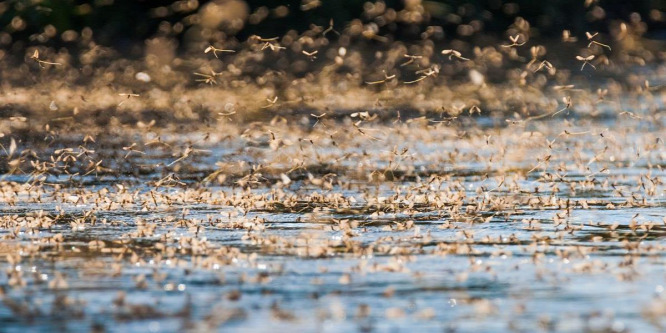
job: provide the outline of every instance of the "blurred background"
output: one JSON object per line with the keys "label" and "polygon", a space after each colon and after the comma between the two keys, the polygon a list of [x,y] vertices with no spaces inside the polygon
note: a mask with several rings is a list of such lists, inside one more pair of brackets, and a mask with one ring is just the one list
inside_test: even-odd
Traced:
{"label": "blurred background", "polygon": [[369,25],[375,34],[403,41],[426,39],[478,41],[490,37],[505,38],[506,29],[520,16],[531,24],[530,35],[536,38],[559,38],[565,28],[577,35],[590,31],[608,32],[614,21],[641,23],[647,38],[666,39],[666,0],[551,0],[545,1],[523,0],[459,0],[437,1],[403,0],[370,1],[356,0],[293,0],[285,1],[263,0],[184,0],[180,1],[136,0],[104,0],[84,1],[62,0],[0,0],[0,48],[18,52],[32,45],[42,45],[56,47],[73,46],[80,37],[91,38],[98,44],[111,47],[126,55],[141,55],[148,39],[157,36],[169,37],[176,42],[178,49],[188,48],[188,44],[221,43],[232,39],[242,41],[255,34],[265,37],[283,36],[291,31],[299,33],[317,26],[328,28],[332,18],[334,29],[341,31],[355,24]]}

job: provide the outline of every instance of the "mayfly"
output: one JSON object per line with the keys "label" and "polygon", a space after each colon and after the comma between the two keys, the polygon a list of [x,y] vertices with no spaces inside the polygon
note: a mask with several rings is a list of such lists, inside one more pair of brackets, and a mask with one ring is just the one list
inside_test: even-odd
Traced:
{"label": "mayfly", "polygon": [[236,114],[236,111],[232,111],[228,112],[218,112],[217,114],[222,117],[228,117],[232,115]]}
{"label": "mayfly", "polygon": [[551,117],[563,111],[568,110],[573,106],[572,101],[570,96],[564,96],[562,100],[565,105],[564,108],[561,109],[555,112],[551,115]]}
{"label": "mayfly", "polygon": [[204,51],[205,55],[206,54],[210,52],[214,52],[213,53],[216,58],[219,58],[217,53],[219,52],[224,53],[224,52],[228,53],[232,53],[236,52],[234,50],[220,49],[210,45]]}
{"label": "mayfly", "polygon": [[211,74],[207,74],[195,72],[194,75],[196,75],[202,77],[202,78],[194,80],[198,82],[203,82],[210,85],[217,84],[216,80],[214,79],[218,76],[222,74],[221,73],[217,73],[212,70],[211,69]]}
{"label": "mayfly", "polygon": [[124,96],[128,98],[117,105],[120,106],[123,104],[132,97],[137,97],[141,96],[139,94],[129,93],[120,93],[119,96]]}
{"label": "mayfly", "polygon": [[520,38],[521,35],[517,35],[513,36],[509,36],[509,38],[512,43],[507,45],[502,45],[502,47],[516,47],[524,45],[526,42],[527,41],[523,41],[522,43],[519,42]]}
{"label": "mayfly", "polygon": [[301,52],[308,57],[310,61],[314,61],[317,57],[315,56],[318,54],[318,50],[312,51],[313,52],[308,52],[304,50]]}
{"label": "mayfly", "polygon": [[587,45],[588,48],[594,44],[598,45],[602,47],[608,48],[609,51],[611,51],[611,47],[610,46],[599,42],[594,40],[595,37],[599,34],[598,32],[593,34],[589,33],[591,32],[586,32],[586,35],[589,42],[588,47]]}
{"label": "mayfly", "polygon": [[131,93],[120,93],[117,95],[121,96],[125,96],[128,99],[132,97],[137,97],[141,96],[139,94]]}
{"label": "mayfly", "polygon": [[334,24],[334,23],[333,19],[330,19],[329,23],[329,27],[322,32],[322,36],[325,37],[326,37],[327,33],[332,32],[339,36],[340,36],[340,33],[333,28]]}
{"label": "mayfly", "polygon": [[537,72],[544,68],[546,68],[548,71],[550,73],[555,71],[555,67],[548,61],[545,60],[540,63],[540,65],[533,71],[536,72]]}
{"label": "mayfly", "polygon": [[366,84],[370,85],[374,85],[378,84],[385,83],[394,79],[396,76],[395,74],[388,76],[385,70],[383,70],[383,73],[385,78],[382,80],[366,82]]}
{"label": "mayfly", "polygon": [[134,148],[138,146],[137,145],[136,143],[133,143],[129,146],[121,148],[126,151],[127,151],[127,153],[124,157],[124,159],[127,159],[130,155],[132,153],[146,154],[144,152],[137,150]]}
{"label": "mayfly", "polygon": [[568,110],[573,106],[570,96],[565,96],[562,100],[565,105],[562,109],[554,111],[554,112],[533,116],[526,118],[523,120],[511,120],[507,119],[506,121],[509,123],[516,124],[524,124],[530,121],[536,120],[548,117],[552,117],[562,112],[563,111]]}
{"label": "mayfly", "polygon": [[572,33],[568,30],[563,30],[562,33],[562,41],[565,42],[576,42],[578,39],[576,37],[572,37],[571,34]]}
{"label": "mayfly", "polygon": [[411,84],[419,82],[427,78],[432,76],[436,76],[439,72],[439,67],[435,65],[425,70],[421,70],[416,72],[416,74],[421,74],[422,76],[415,80],[411,81],[403,82],[406,84]]}
{"label": "mayfly", "polygon": [[462,56],[461,52],[451,49],[446,49],[448,50],[443,50],[441,53],[444,55],[449,55],[449,60],[451,60],[454,58],[456,58],[463,61],[466,61],[471,60]]}
{"label": "mayfly", "polygon": [[286,49],[286,48],[281,46],[277,43],[265,42],[266,43],[262,46],[261,50],[266,50],[264,49],[270,48],[272,51],[277,52],[281,50],[282,49]]}
{"label": "mayfly", "polygon": [[279,96],[275,96],[273,99],[267,98],[266,99],[266,100],[269,104],[265,106],[261,107],[264,108],[269,108],[273,106],[277,103],[278,97]]}
{"label": "mayfly", "polygon": [[263,44],[261,48],[262,51],[268,48],[272,49],[271,50],[276,52],[282,49],[285,49],[285,47],[280,46],[278,42],[279,37],[265,38],[262,37],[257,35],[253,35],[248,39],[257,41],[263,43]]}
{"label": "mayfly", "polygon": [[475,105],[474,105],[470,107],[468,111],[470,116],[476,113],[480,115],[482,112],[481,108]]}
{"label": "mayfly", "polygon": [[583,70],[586,64],[587,64],[593,68],[596,69],[596,67],[590,63],[595,57],[594,55],[591,55],[587,57],[580,56],[576,56],[576,59],[580,61],[583,61],[583,64],[581,68],[581,72]]}
{"label": "mayfly", "polygon": [[37,61],[40,66],[41,67],[45,67],[42,65],[61,65],[60,63],[45,61],[40,59],[39,56],[39,52],[36,48],[33,54],[33,55],[29,58]]}
{"label": "mayfly", "polygon": [[544,51],[544,48],[542,46],[538,45],[539,46],[532,46],[530,49],[530,53],[532,58],[530,62],[527,65],[527,67],[529,67],[538,61],[538,58],[540,54]]}
{"label": "mayfly", "polygon": [[575,85],[560,85],[556,86],[553,86],[553,90],[560,91],[569,90],[573,90],[575,89]]}
{"label": "mayfly", "polygon": [[311,116],[317,119],[314,125],[313,124],[313,128],[319,123],[320,119],[324,117],[325,115],[326,117],[326,113],[323,113],[319,115],[311,114],[310,114]]}
{"label": "mayfly", "polygon": [[405,54],[404,53],[404,57],[408,58],[409,60],[401,64],[400,67],[403,67],[413,63],[418,59],[424,58],[421,56]]}

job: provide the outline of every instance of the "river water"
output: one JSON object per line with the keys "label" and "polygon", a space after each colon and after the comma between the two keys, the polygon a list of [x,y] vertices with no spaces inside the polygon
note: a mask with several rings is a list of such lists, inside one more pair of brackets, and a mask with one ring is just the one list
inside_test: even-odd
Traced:
{"label": "river water", "polygon": [[[2,296],[0,307],[0,331],[211,331],[263,332],[268,331],[362,332],[441,331],[495,331],[500,332],[579,331],[645,332],[666,330],[666,184],[665,122],[658,114],[642,117],[627,115],[595,120],[555,117],[541,121],[508,122],[486,118],[461,120],[403,119],[393,122],[354,122],[341,120],[221,126],[210,130],[186,133],[149,131],[101,136],[83,146],[76,135],[34,148],[34,155],[24,154],[25,160],[56,161],[40,172],[27,168],[2,175],[0,199],[0,257]],[[90,162],[100,160],[102,168],[90,168]],[[19,142],[17,151],[28,149]]]}

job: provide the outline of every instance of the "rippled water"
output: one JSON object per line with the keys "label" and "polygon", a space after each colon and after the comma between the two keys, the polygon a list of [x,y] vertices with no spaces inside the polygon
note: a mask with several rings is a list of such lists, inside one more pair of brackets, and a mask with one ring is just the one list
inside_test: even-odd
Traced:
{"label": "rippled water", "polygon": [[[98,140],[98,154],[120,151],[103,165],[117,171],[71,177],[46,173],[35,186],[35,175],[6,174],[2,185],[0,265],[6,274],[0,275],[4,295],[0,310],[1,332],[68,330],[145,331],[209,330],[258,331],[524,331],[658,331],[666,329],[666,246],[666,207],[664,121],[620,118],[602,121],[573,120],[507,125],[484,119],[487,125],[426,124],[370,124],[363,135],[351,129],[332,134],[332,127],[296,130],[277,125],[223,140],[225,134],[198,133],[163,135],[162,139],[172,144],[189,140],[198,151],[179,162],[179,155],[153,145],[126,159],[126,152]],[[218,182],[201,181],[216,170],[227,177]],[[36,225],[38,210],[52,221],[48,227]],[[38,154],[51,154],[57,147],[39,149]],[[130,139],[145,143],[152,138],[148,135]],[[250,173],[256,178],[247,185],[242,178]],[[251,165],[268,166],[252,174]]]}

